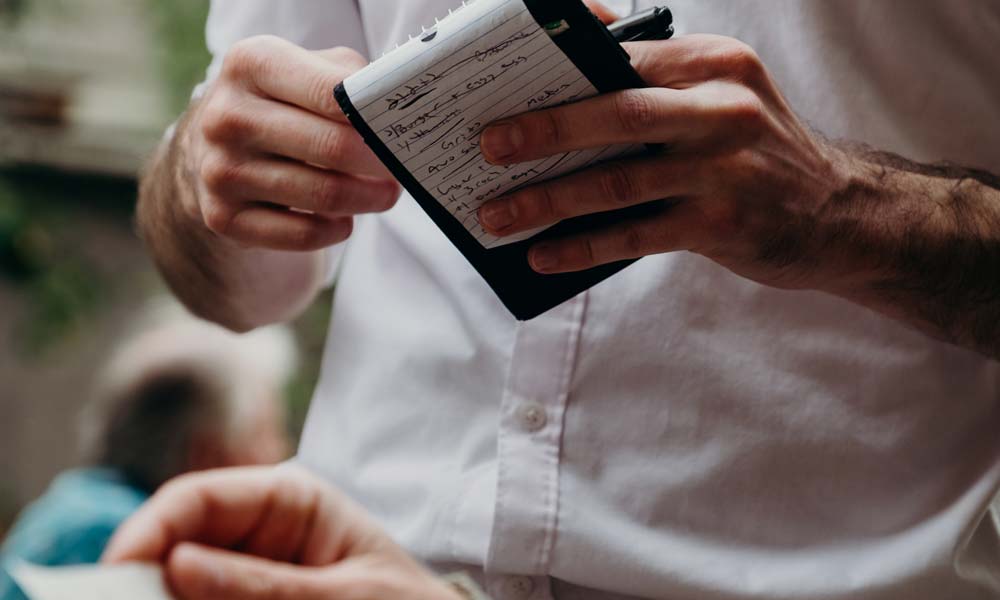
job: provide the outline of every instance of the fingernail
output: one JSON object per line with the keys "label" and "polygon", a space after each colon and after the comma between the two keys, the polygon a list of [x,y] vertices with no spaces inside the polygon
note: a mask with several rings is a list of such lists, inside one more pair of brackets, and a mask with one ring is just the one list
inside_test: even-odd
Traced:
{"label": "fingernail", "polygon": [[513,122],[506,122],[493,125],[484,130],[481,136],[481,146],[486,158],[492,162],[501,162],[514,156],[519,152],[524,142],[524,137],[520,127]]}
{"label": "fingernail", "polygon": [[499,232],[506,229],[512,225],[516,219],[515,208],[510,202],[501,200],[489,203],[480,208],[479,212],[479,216],[481,224],[488,229],[495,232]]}
{"label": "fingernail", "polygon": [[529,260],[533,269],[539,272],[545,273],[554,270],[558,264],[558,257],[556,251],[555,246],[551,244],[543,243],[534,246],[530,251]]}

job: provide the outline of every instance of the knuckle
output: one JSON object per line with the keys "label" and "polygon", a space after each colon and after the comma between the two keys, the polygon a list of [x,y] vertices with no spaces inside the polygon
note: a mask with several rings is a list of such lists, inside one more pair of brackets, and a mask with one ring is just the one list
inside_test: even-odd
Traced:
{"label": "knuckle", "polygon": [[266,49],[273,43],[272,36],[255,36],[238,41],[230,47],[223,61],[222,75],[239,79],[247,74],[255,71],[266,59]]}
{"label": "knuckle", "polygon": [[599,179],[600,188],[607,199],[616,204],[629,205],[635,203],[639,198],[639,189],[634,177],[625,165],[618,163],[611,163],[604,167]]}
{"label": "knuckle", "polygon": [[334,126],[328,128],[321,132],[317,133],[313,140],[313,151],[317,157],[332,158],[342,156],[349,148],[349,142],[339,127]]}
{"label": "knuckle", "polygon": [[352,69],[359,69],[365,66],[367,62],[363,56],[354,49],[344,46],[338,46],[330,50],[331,57],[334,61]]}
{"label": "knuckle", "polygon": [[732,74],[736,79],[748,82],[758,81],[766,72],[762,59],[750,45],[737,40],[730,40],[729,43],[723,45],[719,52],[718,60],[722,65],[726,72]]}
{"label": "knuckle", "polygon": [[[272,600],[284,600],[288,598],[283,589],[283,585],[287,585],[288,582],[279,582],[271,573],[263,572],[251,572],[253,576],[245,577],[239,587],[239,591],[243,597]],[[211,581],[209,585],[215,587],[210,590],[221,596],[227,592],[231,593],[236,590],[226,588],[218,589],[218,585],[216,581]]]}
{"label": "knuckle", "polygon": [[629,256],[641,256],[645,254],[648,247],[646,235],[643,228],[634,223],[625,225],[622,232],[622,243],[623,251]]}
{"label": "knuckle", "polygon": [[213,192],[219,192],[227,190],[239,182],[241,178],[241,164],[237,161],[227,157],[224,152],[209,152],[201,162],[199,176],[206,189]]}
{"label": "knuckle", "polygon": [[222,202],[209,199],[202,208],[202,217],[206,227],[215,234],[224,236],[231,225],[233,220],[234,214],[232,210]]}
{"label": "knuckle", "polygon": [[335,176],[320,176],[314,181],[311,192],[317,210],[322,211],[331,211],[337,208],[339,201],[341,187]]}
{"label": "knuckle", "polygon": [[524,211],[527,215],[534,215],[536,222],[548,222],[560,220],[564,217],[563,210],[561,204],[556,197],[550,185],[542,184],[533,189],[531,193],[523,204],[527,204]]}
{"label": "knuckle", "polygon": [[739,133],[744,135],[738,137],[756,138],[767,128],[768,118],[767,110],[761,98],[748,90],[744,93],[733,95],[724,114],[730,133]]}
{"label": "knuckle", "polygon": [[742,231],[745,225],[746,216],[740,205],[735,202],[718,202],[703,213],[710,230],[714,233],[713,237],[717,239],[731,239]]}
{"label": "knuckle", "polygon": [[161,486],[156,494],[161,497],[175,497],[187,495],[196,487],[201,478],[197,472],[192,472],[176,476],[169,480]]}
{"label": "knuckle", "polygon": [[289,233],[289,242],[292,247],[303,250],[309,250],[318,248],[322,246],[324,241],[324,237],[320,228],[316,223],[310,221],[292,229]]}
{"label": "knuckle", "polygon": [[232,107],[225,98],[218,98],[209,103],[202,114],[201,125],[202,136],[210,142],[222,144],[230,143],[240,139],[245,138],[255,130],[255,120],[237,107]]}
{"label": "knuckle", "polygon": [[334,114],[340,110],[335,100],[334,91],[337,85],[341,82],[342,78],[333,76],[325,72],[317,72],[311,77],[308,85],[307,96],[309,104],[324,114]]}
{"label": "knuckle", "polygon": [[565,125],[560,115],[560,111],[554,110],[545,110],[534,113],[533,119],[534,123],[530,120],[525,122],[525,130],[528,132],[536,131],[540,137],[540,141],[545,145],[550,146],[559,146],[565,137]]}
{"label": "knuckle", "polygon": [[615,108],[614,113],[622,130],[627,133],[634,134],[645,132],[656,124],[656,109],[653,101],[648,94],[641,90],[626,90],[621,92],[614,97]]}

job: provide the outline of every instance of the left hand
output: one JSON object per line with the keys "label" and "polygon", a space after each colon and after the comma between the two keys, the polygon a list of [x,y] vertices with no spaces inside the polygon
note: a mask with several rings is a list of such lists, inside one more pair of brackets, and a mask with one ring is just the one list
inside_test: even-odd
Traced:
{"label": "left hand", "polygon": [[631,43],[627,47],[636,69],[651,87],[606,94],[572,104],[526,114],[491,125],[482,135],[481,146],[487,159],[496,164],[520,163],[575,150],[624,143],[663,144],[669,151],[604,164],[521,190],[482,206],[479,219],[488,231],[501,236],[555,223],[568,218],[663,199],[676,200],[650,216],[535,245],[528,255],[533,269],[545,274],[580,270],[615,261],[683,249],[702,254],[741,275],[769,285],[792,288],[810,287],[829,274],[819,267],[818,253],[826,241],[820,217],[828,205],[835,204],[851,180],[851,160],[813,135],[793,113],[755,51],[737,40],[709,35],[694,35],[661,42]]}

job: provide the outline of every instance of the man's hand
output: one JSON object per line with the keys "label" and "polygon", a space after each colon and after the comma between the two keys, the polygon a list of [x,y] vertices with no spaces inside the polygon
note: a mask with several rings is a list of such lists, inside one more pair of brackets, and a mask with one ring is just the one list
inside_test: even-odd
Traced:
{"label": "man's hand", "polygon": [[162,563],[171,589],[183,600],[374,600],[397,599],[428,600],[462,600],[459,594],[412,559],[387,537],[354,502],[298,467],[284,465],[279,467],[231,469],[184,476],[164,486],[153,498],[118,530],[104,555],[103,562],[115,563],[137,561]]}
{"label": "man's hand", "polygon": [[610,163],[524,189],[484,205],[478,214],[485,229],[501,237],[581,215],[663,200],[651,215],[566,238],[537,243],[528,254],[532,267],[543,274],[575,271],[614,261],[679,250],[694,251],[749,279],[774,287],[823,290],[867,306],[944,339],[1000,358],[1000,186],[997,175],[971,169],[916,164],[892,155],[830,143],[809,132],[791,110],[758,56],[746,44],[719,36],[693,35],[666,41],[628,44],[635,67],[651,87],[614,93],[497,122],[485,130],[480,141],[484,155],[495,164],[520,163],[575,150],[621,143],[660,144],[663,149],[655,154]]}
{"label": "man's hand", "polygon": [[264,36],[241,41],[226,55],[221,73],[203,98],[192,105],[178,125],[172,140],[162,146],[143,176],[136,219],[148,247],[165,279],[178,297],[195,314],[239,331],[295,317],[316,296],[327,267],[321,249],[348,238],[355,214],[387,210],[399,196],[399,188],[344,117],[333,97],[334,86],[366,63],[361,56],[345,47],[313,53],[275,37]]}
{"label": "man's hand", "polygon": [[523,190],[483,206],[479,217],[490,233],[507,235],[569,218],[662,199],[682,200],[652,217],[621,224],[573,238],[537,245],[530,253],[531,264],[538,272],[553,273],[585,269],[604,263],[675,250],[691,250],[709,256],[737,272],[772,285],[807,286],[813,273],[803,266],[810,248],[798,246],[803,228],[847,187],[851,177],[840,155],[814,138],[787,106],[757,55],[745,44],[726,38],[698,35],[668,41],[629,44],[635,67],[652,87],[609,94],[562,107],[530,113],[490,127],[482,134],[482,150],[491,162],[502,164],[524,162],[564,152],[619,143],[663,144],[666,149],[652,156],[611,163]]}
{"label": "man's hand", "polygon": [[348,122],[333,97],[334,86],[367,63],[360,55],[346,47],[312,53],[278,38],[264,36],[241,41],[227,54],[221,74],[192,115],[193,126],[186,128],[183,141],[184,166],[196,192],[187,197],[186,212],[202,220],[210,230],[241,244],[283,250],[314,250],[345,240],[351,231],[352,215],[388,210],[399,196],[399,187]]}

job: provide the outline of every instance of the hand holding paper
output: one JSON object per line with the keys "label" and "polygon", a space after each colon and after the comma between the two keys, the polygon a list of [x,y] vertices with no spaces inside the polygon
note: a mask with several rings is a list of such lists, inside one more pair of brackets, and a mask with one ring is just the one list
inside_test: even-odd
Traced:
{"label": "hand holding paper", "polygon": [[460,600],[458,593],[411,558],[372,522],[360,506],[299,467],[285,465],[278,467],[233,469],[188,475],[164,486],[114,537],[103,560],[109,564],[139,561],[162,563],[168,584],[176,595],[184,600],[275,599],[313,600],[406,598],[416,600]]}

